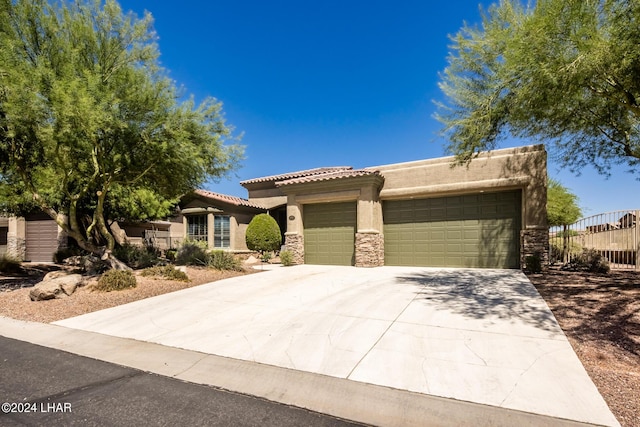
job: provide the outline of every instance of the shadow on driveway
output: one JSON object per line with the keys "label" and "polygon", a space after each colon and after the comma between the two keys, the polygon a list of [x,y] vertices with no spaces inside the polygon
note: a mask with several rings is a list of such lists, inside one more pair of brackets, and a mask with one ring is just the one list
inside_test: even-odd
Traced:
{"label": "shadow on driveway", "polygon": [[522,273],[508,270],[444,270],[399,276],[398,281],[417,286],[418,299],[436,308],[442,308],[471,319],[492,319],[511,320],[518,319],[526,324],[546,331],[558,332],[558,325],[553,315],[540,295],[535,288]]}

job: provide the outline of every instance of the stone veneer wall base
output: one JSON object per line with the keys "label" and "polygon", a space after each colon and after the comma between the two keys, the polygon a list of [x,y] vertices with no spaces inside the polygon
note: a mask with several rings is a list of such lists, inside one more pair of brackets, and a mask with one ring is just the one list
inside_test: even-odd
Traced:
{"label": "stone veneer wall base", "polygon": [[290,233],[286,232],[285,235],[285,245],[286,249],[292,253],[292,257],[293,265],[299,265],[304,264],[304,236],[294,232]]}
{"label": "stone veneer wall base", "polygon": [[383,235],[377,232],[358,232],[355,236],[355,267],[369,267],[384,266],[384,239]]}
{"label": "stone veneer wall base", "polygon": [[539,256],[540,258],[542,269],[544,270],[548,269],[549,259],[548,255],[549,251],[549,232],[547,228],[539,228],[537,229],[527,229],[521,231],[521,243],[522,241],[521,249],[521,267],[523,270],[526,266],[525,259],[529,256]]}

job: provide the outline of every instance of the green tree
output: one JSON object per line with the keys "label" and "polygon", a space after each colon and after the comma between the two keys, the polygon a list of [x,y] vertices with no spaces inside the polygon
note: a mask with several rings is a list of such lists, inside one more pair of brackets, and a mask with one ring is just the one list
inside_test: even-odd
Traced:
{"label": "green tree", "polygon": [[571,192],[558,181],[550,178],[548,181],[547,194],[547,216],[549,226],[562,226],[564,230],[557,235],[562,238],[562,256],[565,263],[569,261],[569,250],[571,233],[569,231],[568,226],[578,220],[582,215],[582,211],[578,203],[578,197]]}
{"label": "green tree", "polygon": [[281,231],[275,219],[267,214],[259,214],[252,219],[247,228],[245,237],[247,246],[250,250],[257,250],[263,254],[266,252],[278,250],[282,243]]}
{"label": "green tree", "polygon": [[242,155],[242,148],[231,137],[231,129],[224,122],[220,103],[210,98],[198,105],[191,99],[182,102],[176,86],[161,67],[150,13],[139,19],[133,13],[124,14],[115,0],[63,1],[53,4],[45,0],[0,0],[0,205],[0,209],[19,214],[37,207],[53,218],[80,247],[109,259],[115,243],[106,219],[152,219],[166,216],[180,196],[210,179],[224,175],[235,168]]}
{"label": "green tree", "polygon": [[599,172],[607,174],[612,164],[626,164],[637,173],[640,162],[640,43],[640,2],[617,0],[539,0],[524,6],[518,0],[503,0],[484,11],[481,26],[464,26],[453,38],[447,67],[441,77],[440,86],[447,100],[439,105],[437,117],[444,125],[443,133],[450,139],[448,150],[456,156],[458,163],[467,163],[481,151],[495,148],[499,139],[509,134],[524,138],[537,138],[550,143],[560,162],[575,173],[587,165],[593,165]]}
{"label": "green tree", "polygon": [[558,180],[550,178],[548,181],[547,194],[547,216],[549,226],[560,226],[572,224],[582,217],[582,211],[578,203],[578,197],[561,184]]}

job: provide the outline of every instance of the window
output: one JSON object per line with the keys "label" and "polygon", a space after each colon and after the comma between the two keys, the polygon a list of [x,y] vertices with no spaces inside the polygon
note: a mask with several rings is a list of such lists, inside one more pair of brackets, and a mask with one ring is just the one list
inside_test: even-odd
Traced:
{"label": "window", "polygon": [[189,240],[204,241],[208,241],[207,215],[197,215],[193,216],[187,216],[188,232],[187,232]]}
{"label": "window", "polygon": [[214,221],[214,248],[230,248],[230,216],[215,216]]}
{"label": "window", "polygon": [[0,246],[5,246],[7,245],[8,237],[7,239],[8,233],[8,227],[0,227]]}

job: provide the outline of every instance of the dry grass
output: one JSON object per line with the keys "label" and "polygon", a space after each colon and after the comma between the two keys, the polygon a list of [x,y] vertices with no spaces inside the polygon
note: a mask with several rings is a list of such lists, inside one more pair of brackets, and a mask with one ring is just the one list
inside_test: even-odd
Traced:
{"label": "dry grass", "polygon": [[603,397],[622,426],[640,426],[640,273],[615,271],[607,275],[567,272],[552,270],[542,275],[529,275],[530,279],[548,304],[565,333],[579,358]]}

